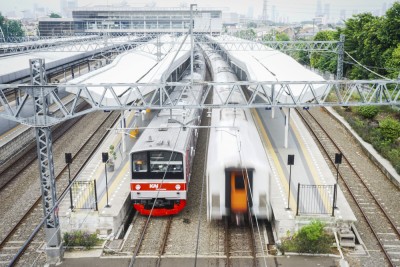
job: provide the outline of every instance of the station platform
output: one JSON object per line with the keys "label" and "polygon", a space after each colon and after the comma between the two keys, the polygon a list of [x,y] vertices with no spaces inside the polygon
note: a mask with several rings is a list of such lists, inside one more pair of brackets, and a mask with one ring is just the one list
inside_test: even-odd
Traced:
{"label": "station platform", "polygon": [[[344,227],[349,229],[351,224],[357,220],[339,187],[337,191],[337,199],[336,208],[332,217],[333,186],[336,182],[336,178],[332,173],[329,168],[316,144],[301,120],[293,110],[290,114],[290,129],[288,133],[287,145],[285,148],[285,121],[288,116],[288,109],[280,110],[281,109],[269,110],[260,109],[252,112],[259,129],[260,135],[266,150],[272,172],[271,185],[271,200],[274,218],[274,224],[276,240],[282,237],[286,237],[288,232],[292,234],[296,231],[303,225],[317,219],[326,222],[327,224]],[[305,204],[304,199],[299,201],[302,206],[302,210],[310,210],[310,212],[297,213],[298,203],[297,192],[299,183],[302,185],[326,185],[327,187],[323,189],[319,188],[308,193],[308,197]],[[291,175],[289,175],[290,169],[287,160],[289,154],[294,156],[294,165],[292,165]],[[291,180],[290,187],[290,198],[288,204],[289,180]]]}
{"label": "station platform", "polygon": [[[75,186],[72,187],[72,203],[73,207],[71,210],[71,199],[68,193],[59,206],[59,213],[60,225],[63,232],[69,232],[75,230],[82,230],[90,232],[98,232],[102,237],[116,236],[128,214],[131,208],[130,187],[129,152],[136,140],[125,133],[116,133],[115,128],[120,127],[118,122],[109,132],[107,136],[103,142],[86,165],[78,175],[74,182]],[[126,127],[130,128],[146,126],[151,119],[151,112],[145,115],[132,112],[125,112]],[[108,201],[107,201],[106,178],[106,169],[105,165],[102,161],[102,152],[108,152],[110,145],[114,146],[117,157],[114,161],[114,171],[107,170]],[[93,198],[93,193],[97,194],[97,198]]]}

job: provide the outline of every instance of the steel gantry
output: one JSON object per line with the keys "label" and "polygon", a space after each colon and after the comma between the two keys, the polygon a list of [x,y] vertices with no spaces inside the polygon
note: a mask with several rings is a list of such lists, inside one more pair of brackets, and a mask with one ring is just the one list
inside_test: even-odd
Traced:
{"label": "steel gantry", "polygon": [[[130,46],[135,47],[146,42],[151,39],[156,39],[160,34],[154,34],[118,35],[94,35],[71,37],[61,37],[52,39],[48,38],[24,42],[26,39],[18,39],[11,42],[2,42],[0,37],[0,55],[9,53],[28,52],[36,50],[54,52],[85,52],[97,49],[107,48],[111,46],[120,51],[128,50]],[[338,41],[269,41],[239,40],[235,39],[231,36],[225,36],[221,40],[226,44],[228,49],[232,51],[268,50],[273,49],[281,51],[305,50],[310,51],[327,51],[337,53],[342,40]],[[203,43],[210,44],[209,40],[202,38],[205,34],[200,34],[192,33],[197,40],[197,43]],[[177,33],[170,33],[175,37]]]}
{"label": "steel gantry", "polygon": [[[344,80],[340,81],[330,80],[313,82],[305,81],[284,81],[246,82],[242,81],[221,83],[213,82],[194,83],[186,82],[171,82],[148,84],[139,83],[125,84],[73,84],[27,85],[0,85],[0,109],[4,111],[0,113],[0,117],[35,127],[47,127],[95,111],[156,109],[182,109],[199,108],[203,109],[222,108],[258,108],[291,107],[336,106],[396,105],[400,105],[400,88],[398,80],[364,80],[352,81]],[[37,115],[35,110],[34,115],[23,115],[20,111],[27,108],[31,99],[36,96],[32,92],[41,92],[49,100],[42,103],[45,107],[51,100],[56,104],[62,113],[52,114],[43,112]],[[198,104],[182,105],[180,99],[185,94],[191,94],[191,87],[203,85],[205,89],[204,96]],[[56,90],[66,90],[75,94],[72,106],[67,106],[57,97]],[[11,87],[20,92],[21,96],[19,103],[10,103],[5,96],[5,90]],[[183,87],[183,91],[179,99],[173,101],[167,88],[175,87],[178,86]],[[75,111],[79,98],[84,98],[91,107],[82,111]],[[241,92],[243,99],[243,103],[239,104],[230,101],[230,97],[235,90]],[[207,104],[205,100],[210,93],[219,100],[219,104]],[[225,86],[229,92],[225,98],[215,90],[220,86]],[[250,97],[245,97],[245,89]]]}

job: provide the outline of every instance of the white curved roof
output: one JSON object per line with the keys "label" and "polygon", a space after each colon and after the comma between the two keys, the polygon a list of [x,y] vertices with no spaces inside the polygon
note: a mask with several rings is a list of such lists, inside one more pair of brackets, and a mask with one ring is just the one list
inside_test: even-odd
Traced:
{"label": "white curved roof", "polygon": [[94,44],[90,43],[77,44],[69,46],[63,47],[63,51],[67,51],[69,50],[74,51],[78,44],[81,50],[86,52],[68,52],[40,51],[23,54],[1,57],[0,58],[0,83],[5,84],[11,81],[26,77],[30,75],[29,59],[41,58],[45,59],[46,69],[50,69],[86,57],[90,56],[102,50],[106,47],[113,47],[117,43],[123,43],[129,40],[131,41],[134,37],[128,36],[130,37],[123,37],[113,38],[112,42],[108,44],[107,43],[103,44],[98,43]]}
{"label": "white curved roof", "polygon": [[[231,44],[234,41],[251,44],[253,42],[234,37],[220,36],[222,37],[208,37],[211,39],[219,43],[221,47],[225,48],[233,63],[246,72],[248,76],[248,80],[257,82],[272,81],[294,81],[298,82],[321,81],[325,81],[322,77],[304,67],[291,57],[277,50],[271,48],[263,50],[238,51],[228,50],[229,46],[223,43],[228,39]],[[310,101],[315,97],[310,93],[304,93],[304,84],[292,84],[290,87],[295,97],[302,95],[302,101]],[[325,93],[326,86],[316,84],[314,87],[318,95]],[[288,102],[292,102],[290,96],[286,95],[282,95],[279,99],[280,103]],[[279,90],[279,87],[274,90]]]}
{"label": "white curved roof", "polygon": [[[129,103],[141,98],[136,93],[131,94],[126,90],[130,87],[122,84],[133,83],[159,83],[173,72],[178,67],[190,57],[190,37],[187,38],[181,50],[177,53],[179,47],[185,37],[180,37],[176,39],[166,35],[159,40],[162,44],[160,49],[162,56],[160,62],[157,61],[155,41],[143,45],[131,51],[126,52],[120,55],[109,65],[87,74],[81,76],[69,82],[69,84],[84,84],[90,91],[94,100],[108,106],[120,106],[111,90],[104,91],[104,87],[94,86],[90,86],[90,84],[110,84],[121,83],[121,86],[114,86],[113,89],[118,98],[121,103]],[[67,87],[66,90],[71,93],[78,93],[78,87]],[[153,91],[156,87],[146,87],[142,94],[144,95]]]}

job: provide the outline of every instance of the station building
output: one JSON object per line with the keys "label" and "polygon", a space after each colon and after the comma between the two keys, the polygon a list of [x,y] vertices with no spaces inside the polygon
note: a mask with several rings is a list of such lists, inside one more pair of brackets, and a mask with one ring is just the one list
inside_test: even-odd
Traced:
{"label": "station building", "polygon": [[[53,36],[59,33],[65,32],[73,26],[73,34],[100,34],[104,33],[123,34],[132,33],[130,34],[145,33],[184,33],[189,30],[190,22],[190,12],[189,8],[175,8],[133,7],[123,6],[119,7],[101,6],[77,8],[72,11],[72,21],[68,19],[39,19],[39,30],[41,36]],[[193,11],[193,26],[194,32],[203,33],[220,34],[222,30],[222,10],[210,8],[204,9],[199,8]],[[53,29],[62,29],[58,31]]]}

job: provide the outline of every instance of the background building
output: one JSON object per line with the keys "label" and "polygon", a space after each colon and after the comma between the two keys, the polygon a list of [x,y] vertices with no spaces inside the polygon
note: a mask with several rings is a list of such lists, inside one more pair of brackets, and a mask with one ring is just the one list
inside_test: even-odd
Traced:
{"label": "background building", "polygon": [[51,18],[45,17],[47,18],[40,18],[39,21],[38,35],[43,36],[57,36],[74,35],[75,31],[74,30],[74,22],[72,18]]}
{"label": "background building", "polygon": [[[47,36],[56,35],[69,30],[73,24],[72,30],[76,34],[97,33],[112,33],[116,34],[125,33],[183,33],[189,31],[190,15],[190,10],[187,8],[158,8],[152,7],[134,8],[126,6],[117,7],[103,6],[98,6],[87,8],[77,8],[72,11],[72,20],[64,19],[39,19],[39,31],[42,36]],[[205,33],[220,34],[222,30],[222,11],[217,9],[212,9],[200,9],[193,11],[194,27],[194,32]],[[50,27],[55,27],[54,31],[51,31]]]}

